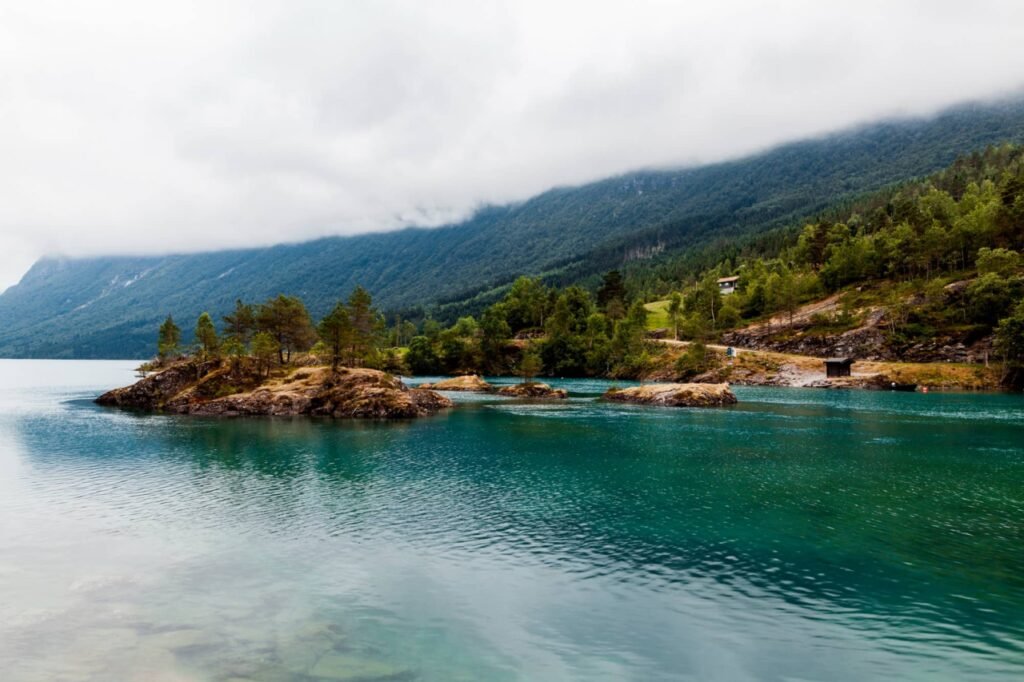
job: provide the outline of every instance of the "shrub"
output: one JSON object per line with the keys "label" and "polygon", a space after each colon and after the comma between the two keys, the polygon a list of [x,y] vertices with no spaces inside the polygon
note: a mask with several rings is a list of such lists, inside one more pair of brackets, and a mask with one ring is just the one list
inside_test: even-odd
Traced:
{"label": "shrub", "polygon": [[681,356],[675,361],[675,370],[680,380],[687,381],[699,375],[718,367],[719,361],[715,353],[708,349],[702,342],[693,342]]}

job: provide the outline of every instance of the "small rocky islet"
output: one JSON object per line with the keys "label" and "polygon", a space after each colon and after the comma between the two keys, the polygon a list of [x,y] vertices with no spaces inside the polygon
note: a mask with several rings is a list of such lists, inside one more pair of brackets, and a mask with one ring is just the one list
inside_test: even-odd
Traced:
{"label": "small rocky islet", "polygon": [[419,388],[423,389],[443,391],[478,392],[489,392],[493,390],[493,386],[478,375],[471,374],[467,375],[456,376],[433,383],[420,384]]}
{"label": "small rocky islet", "polygon": [[[568,391],[540,382],[527,382],[496,389],[478,376],[468,375],[410,388],[397,377],[378,370],[363,368],[299,367],[267,377],[239,371],[226,361],[188,359],[148,374],[134,384],[106,392],[94,401],[101,405],[136,410],[205,416],[303,416],[368,419],[408,419],[428,416],[453,406],[453,401],[436,391],[463,391],[492,392],[505,397],[531,399],[566,399]],[[726,384],[655,384],[606,392],[603,398],[614,401],[681,407],[708,407],[732,404],[737,400]]]}
{"label": "small rocky islet", "polygon": [[539,382],[527,382],[503,387],[497,391],[498,395],[509,397],[536,399],[564,399],[568,397],[568,392],[564,389],[556,389],[545,383]]}
{"label": "small rocky islet", "polygon": [[736,404],[738,400],[727,384],[675,383],[650,384],[621,389],[611,389],[603,395],[606,400],[644,405],[675,407],[715,407]]}
{"label": "small rocky islet", "polygon": [[99,405],[182,414],[217,416],[316,416],[341,418],[397,419],[423,417],[453,406],[449,399],[431,390],[407,387],[396,377],[377,370],[362,368],[299,367],[283,375],[260,379],[248,374],[233,371],[229,363],[184,361],[148,375],[133,385],[108,391],[95,400]]}
{"label": "small rocky islet", "polygon": [[564,399],[568,397],[567,391],[563,389],[556,389],[543,382],[529,381],[514,385],[504,386],[498,389],[477,375],[461,375],[433,383],[422,384],[420,388],[442,391],[462,391],[466,392],[495,393],[500,396],[533,399]]}

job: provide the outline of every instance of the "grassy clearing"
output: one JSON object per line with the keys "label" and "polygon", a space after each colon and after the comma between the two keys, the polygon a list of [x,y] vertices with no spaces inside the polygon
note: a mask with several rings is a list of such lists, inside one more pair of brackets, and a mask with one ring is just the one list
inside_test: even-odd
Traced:
{"label": "grassy clearing", "polygon": [[924,386],[943,388],[955,388],[969,390],[993,390],[999,387],[1001,368],[995,364],[988,366],[951,363],[908,363],[886,362],[858,362],[853,365],[854,372],[873,373],[882,373],[898,383],[912,383]]}
{"label": "grassy clearing", "polygon": [[650,330],[670,328],[667,310],[669,300],[661,300],[648,303],[644,307],[648,312],[647,323],[646,327]]}

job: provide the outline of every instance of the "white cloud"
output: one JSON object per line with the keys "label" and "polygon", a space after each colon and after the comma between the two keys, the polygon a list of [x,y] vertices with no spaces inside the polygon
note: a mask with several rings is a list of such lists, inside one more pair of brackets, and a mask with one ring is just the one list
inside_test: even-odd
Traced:
{"label": "white cloud", "polygon": [[465,214],[481,203],[519,200],[556,184],[578,183],[639,167],[707,162],[884,116],[927,113],[958,101],[995,95],[1022,85],[1024,5],[1017,2],[632,2],[388,2],[54,3],[35,1],[0,5],[0,287],[12,283],[35,257],[45,254],[152,253],[260,244],[445,221]]}

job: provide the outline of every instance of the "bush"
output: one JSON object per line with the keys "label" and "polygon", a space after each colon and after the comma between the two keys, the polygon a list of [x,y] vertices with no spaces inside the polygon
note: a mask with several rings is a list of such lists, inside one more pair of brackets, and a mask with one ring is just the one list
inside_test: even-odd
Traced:
{"label": "bush", "polygon": [[1020,302],[1017,306],[1013,314],[1001,321],[996,331],[995,342],[995,347],[1005,361],[1005,368],[1003,382],[1008,385],[1018,387],[1024,384],[1024,302]]}
{"label": "bush", "polygon": [[719,366],[719,360],[716,354],[700,342],[693,342],[681,356],[675,361],[675,369],[679,380],[687,381],[699,375],[716,368]]}
{"label": "bush", "polygon": [[440,369],[440,362],[431,342],[426,336],[416,336],[410,342],[409,349],[405,359],[409,369],[414,375],[427,375],[437,373]]}
{"label": "bush", "polygon": [[967,290],[967,313],[973,321],[994,325],[1004,316],[1008,313],[1015,293],[1013,283],[994,273],[990,272],[983,275],[970,284]]}

